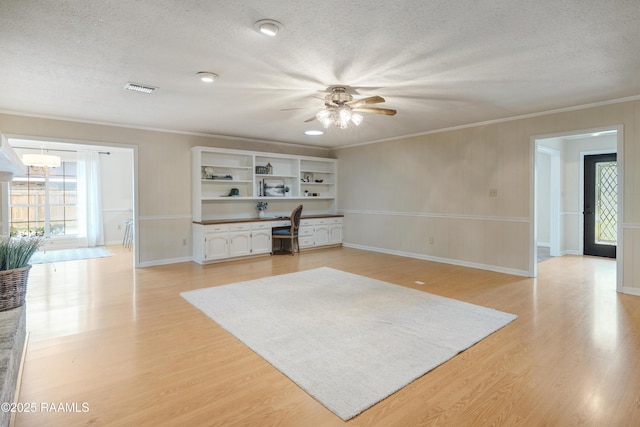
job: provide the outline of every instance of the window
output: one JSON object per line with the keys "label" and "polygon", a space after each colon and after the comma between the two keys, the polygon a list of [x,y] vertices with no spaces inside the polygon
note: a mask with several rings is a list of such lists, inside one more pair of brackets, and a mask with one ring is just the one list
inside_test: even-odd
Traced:
{"label": "window", "polygon": [[73,161],[63,161],[59,167],[50,169],[25,167],[24,174],[16,175],[10,185],[10,192],[9,205],[11,221],[11,236],[42,235],[48,237],[78,235],[77,180],[77,163]]}

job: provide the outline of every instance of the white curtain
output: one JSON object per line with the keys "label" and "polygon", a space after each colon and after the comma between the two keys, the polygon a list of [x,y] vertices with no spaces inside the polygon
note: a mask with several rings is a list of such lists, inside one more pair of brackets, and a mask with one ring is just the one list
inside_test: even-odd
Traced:
{"label": "white curtain", "polygon": [[95,151],[78,151],[77,185],[78,193],[78,216],[80,233],[86,236],[87,242],[87,246],[91,247],[104,245],[104,230],[102,212],[99,153]]}

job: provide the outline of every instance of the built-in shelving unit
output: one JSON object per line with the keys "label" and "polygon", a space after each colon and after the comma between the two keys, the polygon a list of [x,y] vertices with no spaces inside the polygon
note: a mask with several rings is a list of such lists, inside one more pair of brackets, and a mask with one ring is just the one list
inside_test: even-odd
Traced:
{"label": "built-in shelving unit", "polygon": [[290,213],[291,206],[304,203],[306,212],[323,213],[335,213],[335,203],[337,180],[337,165],[335,159],[289,155],[285,154],[211,148],[207,147],[193,147],[192,152],[192,183],[193,220],[198,221],[225,218],[251,217],[256,214],[255,205],[257,201],[268,201],[270,215]]}

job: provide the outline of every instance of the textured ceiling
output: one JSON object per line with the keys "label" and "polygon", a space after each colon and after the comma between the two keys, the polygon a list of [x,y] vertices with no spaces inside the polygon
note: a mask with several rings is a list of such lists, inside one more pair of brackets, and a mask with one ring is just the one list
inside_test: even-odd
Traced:
{"label": "textured ceiling", "polygon": [[[194,0],[1,0],[0,5],[0,111],[95,122],[332,147],[386,139],[451,127],[640,95],[640,8],[637,0],[590,1],[578,0],[490,0],[462,1],[386,0],[314,1],[304,0],[216,1]],[[366,115],[362,126],[348,130],[330,129],[321,137],[305,136],[304,130],[321,127],[318,122],[303,123],[324,105],[321,98],[328,86],[340,84],[357,88],[356,98],[377,95],[387,99],[381,107],[397,109],[397,116]],[[254,21],[266,18],[278,20],[285,26],[277,38],[269,38],[253,30]],[[146,95],[122,90],[128,81],[160,87],[154,94]],[[213,84],[207,86],[196,78],[197,71],[213,71],[221,77]]]}

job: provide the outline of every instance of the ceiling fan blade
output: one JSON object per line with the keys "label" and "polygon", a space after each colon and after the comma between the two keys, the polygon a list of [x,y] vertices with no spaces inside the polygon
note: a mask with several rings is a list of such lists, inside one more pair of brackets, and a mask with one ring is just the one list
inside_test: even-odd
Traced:
{"label": "ceiling fan blade", "polygon": [[396,114],[398,112],[397,111],[393,109],[379,108],[371,108],[365,107],[363,108],[353,108],[353,111],[359,112],[370,113],[380,114],[392,116]]}
{"label": "ceiling fan blade", "polygon": [[298,110],[307,109],[318,108],[316,107],[295,107],[297,108],[292,108],[280,109],[280,111],[289,111]]}
{"label": "ceiling fan blade", "polygon": [[379,96],[371,96],[373,97],[369,97],[357,100],[353,100],[345,103],[348,105],[353,106],[368,104],[373,104],[385,102],[385,99]]}
{"label": "ceiling fan blade", "polygon": [[316,117],[315,115],[310,118],[304,121],[305,123],[314,121],[315,119],[316,121]]}

